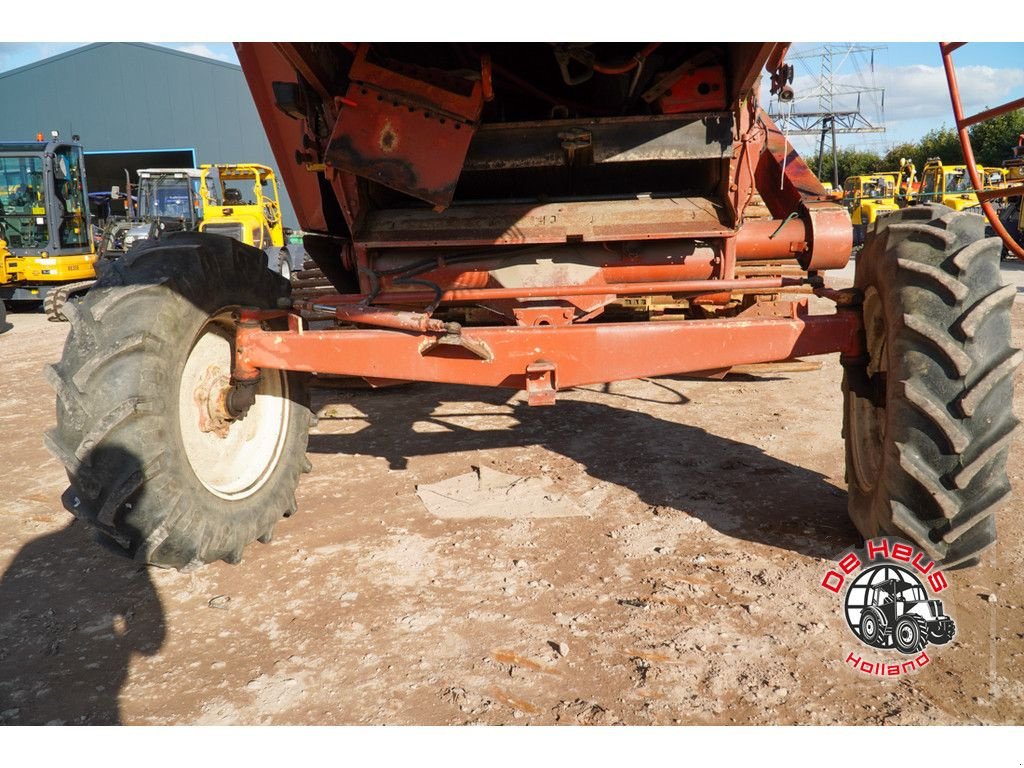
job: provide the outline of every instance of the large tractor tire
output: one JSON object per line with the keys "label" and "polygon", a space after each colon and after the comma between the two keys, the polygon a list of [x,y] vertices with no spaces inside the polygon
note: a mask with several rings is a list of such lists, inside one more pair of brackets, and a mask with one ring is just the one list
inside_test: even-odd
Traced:
{"label": "large tractor tire", "polygon": [[64,463],[71,481],[63,503],[138,561],[166,567],[188,568],[219,560],[238,562],[246,545],[254,540],[269,541],[276,522],[296,510],[294,495],[300,473],[310,468],[305,452],[311,420],[305,376],[276,370],[263,370],[251,407],[232,416],[223,410],[233,359],[234,315],[240,306],[273,308],[288,295],[289,285],[266,268],[264,253],[222,236],[182,233],[143,245],[110,265],[82,302],[65,306],[72,326],[60,362],[46,372],[57,393],[57,426],[46,434],[47,447]]}
{"label": "large tractor tire", "polygon": [[844,429],[850,516],[865,538],[888,534],[908,539],[945,567],[969,563],[996,540],[994,513],[1010,492],[1006,470],[1007,452],[1018,423],[1012,412],[1012,375],[1024,355],[1010,346],[1010,312],[1016,288],[1003,286],[1000,279],[1000,241],[983,238],[984,218],[932,204],[908,208],[877,220],[856,263],[855,286],[862,291],[867,359],[846,366],[844,378]]}

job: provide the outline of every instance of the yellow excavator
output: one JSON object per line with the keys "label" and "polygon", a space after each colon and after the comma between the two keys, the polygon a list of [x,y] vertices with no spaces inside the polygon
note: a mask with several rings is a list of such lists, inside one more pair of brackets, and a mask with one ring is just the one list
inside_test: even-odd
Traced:
{"label": "yellow excavator", "polygon": [[39,133],[34,141],[0,143],[0,299],[13,307],[43,304],[50,319],[63,320],[62,308],[69,297],[85,292],[93,284],[95,276],[95,255],[82,146],[76,136],[65,142],[55,130],[48,141]]}

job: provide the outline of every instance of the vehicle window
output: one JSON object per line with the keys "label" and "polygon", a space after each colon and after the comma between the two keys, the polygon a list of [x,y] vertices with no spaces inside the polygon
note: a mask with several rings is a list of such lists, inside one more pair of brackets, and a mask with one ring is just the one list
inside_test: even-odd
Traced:
{"label": "vehicle window", "polygon": [[56,199],[63,210],[60,214],[61,219],[58,224],[60,247],[83,247],[89,245],[89,233],[87,223],[87,215],[86,194],[84,185],[81,152],[78,148],[65,146],[57,148],[55,160],[54,187]]}
{"label": "vehicle window", "polygon": [[45,247],[48,242],[43,165],[43,157],[0,157],[0,237],[6,240],[11,247]]}
{"label": "vehicle window", "polygon": [[946,174],[946,194],[971,192],[973,188],[969,177],[965,169],[964,171],[949,173]]}
{"label": "vehicle window", "polygon": [[937,171],[930,171],[925,173],[922,182],[920,192],[922,196],[929,195],[934,196],[938,191],[937,187],[938,183],[939,175]]}
{"label": "vehicle window", "polygon": [[156,218],[190,218],[192,214],[189,179],[172,177],[152,177],[140,180],[139,195],[139,209],[142,216]]}

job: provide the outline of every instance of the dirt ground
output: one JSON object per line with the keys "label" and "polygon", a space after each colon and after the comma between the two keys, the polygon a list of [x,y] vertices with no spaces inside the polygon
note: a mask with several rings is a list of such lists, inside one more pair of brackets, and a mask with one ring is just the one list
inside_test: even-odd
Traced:
{"label": "dirt ground", "polygon": [[[832,724],[1021,723],[1024,719],[1024,451],[1019,441],[1011,448],[1009,470],[1016,494],[999,516],[1000,540],[981,566],[950,572],[943,602],[959,632],[923,669],[898,679],[867,678],[843,660],[858,647],[835,598],[818,585],[835,556],[859,541],[845,514],[839,361],[831,356],[817,372],[733,376],[721,381],[668,378],[632,381],[563,393],[556,408],[529,408],[521,394],[425,384],[374,391],[317,391],[314,402],[322,418],[309,439],[313,470],[298,487],[299,514],[279,524],[272,544],[251,544],[241,565],[215,564],[187,574],[139,566],[107,552],[59,504],[67,482],[62,468],[42,447],[42,432],[54,422],[53,396],[41,369],[59,358],[67,327],[17,313],[0,341],[4,375],[0,383],[0,723],[261,724]],[[474,466],[539,480],[584,513],[545,513],[544,506],[448,517],[430,513],[415,489],[471,472]],[[1024,346],[1024,291],[1014,307],[1014,344]],[[1024,370],[1017,371],[1017,413],[1024,414]]]}

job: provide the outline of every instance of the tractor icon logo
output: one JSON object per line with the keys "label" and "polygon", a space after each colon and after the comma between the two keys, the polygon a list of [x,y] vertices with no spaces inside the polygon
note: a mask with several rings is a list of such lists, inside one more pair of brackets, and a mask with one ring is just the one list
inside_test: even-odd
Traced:
{"label": "tractor icon logo", "polygon": [[955,624],[951,617],[944,614],[941,600],[931,599],[920,580],[908,570],[891,564],[885,564],[868,568],[861,572],[850,585],[845,600],[845,615],[851,630],[864,643],[874,648],[889,649],[893,648],[903,654],[917,654],[930,643],[941,645],[948,643],[955,635]]}

